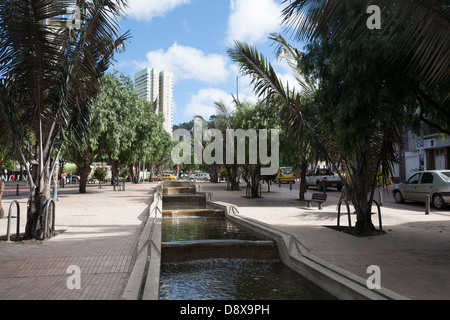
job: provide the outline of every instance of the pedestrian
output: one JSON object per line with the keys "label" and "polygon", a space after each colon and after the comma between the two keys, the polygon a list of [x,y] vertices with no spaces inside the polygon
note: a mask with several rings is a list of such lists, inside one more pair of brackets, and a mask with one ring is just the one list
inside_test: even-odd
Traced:
{"label": "pedestrian", "polygon": [[70,171],[67,177],[68,177],[68,184],[72,184],[72,180],[73,176],[72,171]]}
{"label": "pedestrian", "polygon": [[67,176],[65,172],[63,171],[61,174],[61,183],[62,187],[64,187],[66,182],[66,178]]}

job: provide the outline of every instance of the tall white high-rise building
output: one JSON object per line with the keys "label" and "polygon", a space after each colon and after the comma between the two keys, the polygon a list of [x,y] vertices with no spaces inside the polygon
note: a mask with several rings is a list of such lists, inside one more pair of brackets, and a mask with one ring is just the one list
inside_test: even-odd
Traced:
{"label": "tall white high-rise building", "polygon": [[173,108],[174,104],[173,99],[173,73],[152,68],[153,69],[147,68],[135,74],[135,88],[138,94],[138,96],[149,101],[157,103],[156,113],[162,113],[164,117],[164,129],[171,134],[172,133],[173,119]]}

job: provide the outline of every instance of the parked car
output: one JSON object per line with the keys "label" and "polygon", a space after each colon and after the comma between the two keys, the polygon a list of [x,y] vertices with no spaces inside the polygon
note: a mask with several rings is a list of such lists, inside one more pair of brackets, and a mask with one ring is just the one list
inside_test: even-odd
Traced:
{"label": "parked car", "polygon": [[206,181],[210,180],[210,177],[208,173],[199,172],[201,173],[196,173],[192,174],[189,178],[191,180],[199,180]]}
{"label": "parked car", "polygon": [[450,204],[450,170],[428,170],[418,172],[408,179],[405,183],[401,183],[394,186],[393,191],[394,198],[397,203],[404,203],[405,200],[421,202],[426,202],[427,197],[429,194],[431,203],[438,209],[442,209]]}
{"label": "parked car", "polygon": [[176,180],[176,177],[173,175],[169,173],[164,173],[160,176],[162,177],[158,180]]}
{"label": "parked car", "polygon": [[318,168],[310,172],[306,177],[306,184],[307,188],[311,186],[316,186],[317,190],[321,191],[325,186],[325,188],[332,187],[337,188],[338,191],[341,191],[343,187],[343,183],[338,175],[334,173],[329,169],[323,168]]}
{"label": "parked car", "polygon": [[277,174],[276,178],[274,180],[275,183],[284,182],[288,183],[290,182],[295,183],[296,178],[295,173],[292,167],[280,167]]}

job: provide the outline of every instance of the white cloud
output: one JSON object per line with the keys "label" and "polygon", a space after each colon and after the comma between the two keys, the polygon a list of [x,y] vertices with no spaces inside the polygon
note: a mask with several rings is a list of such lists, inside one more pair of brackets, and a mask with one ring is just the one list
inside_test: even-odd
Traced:
{"label": "white cloud", "polygon": [[167,51],[161,50],[151,51],[146,54],[147,61],[143,62],[134,62],[140,68],[154,68],[166,70],[174,73],[175,81],[182,80],[196,80],[208,83],[218,84],[226,82],[230,76],[230,71],[227,65],[228,57],[217,54],[206,54],[202,51],[196,48],[179,45],[175,42]]}
{"label": "white cloud", "polygon": [[281,7],[275,0],[231,0],[231,14],[228,21],[227,44],[231,44],[236,40],[242,41],[251,44],[266,41],[269,34],[273,32],[277,32],[280,28],[281,22]]}
{"label": "white cloud", "polygon": [[137,20],[151,21],[152,18],[160,16],[164,16],[164,14],[172,10],[179,5],[188,4],[192,1],[190,0],[128,0],[128,7],[125,11],[126,15]]}
{"label": "white cloud", "polygon": [[216,107],[214,103],[216,101],[225,103],[227,106],[232,107],[232,99],[231,94],[224,91],[224,90],[213,88],[206,88],[201,90],[194,96],[192,96],[190,101],[183,112],[185,116],[192,119],[193,117],[198,115],[202,116],[205,120],[209,120],[210,116],[216,114]]}

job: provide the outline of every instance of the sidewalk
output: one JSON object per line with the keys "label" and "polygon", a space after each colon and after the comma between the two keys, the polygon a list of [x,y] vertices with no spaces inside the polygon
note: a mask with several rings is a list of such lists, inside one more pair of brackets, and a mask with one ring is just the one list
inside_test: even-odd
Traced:
{"label": "sidewalk", "polygon": [[[262,185],[262,198],[254,199],[245,198],[245,189],[238,191],[226,191],[226,184],[217,184],[203,183],[203,191],[212,193],[215,200],[238,205],[239,215],[259,221],[292,235],[296,235],[311,254],[352,273],[364,279],[368,278],[367,268],[371,265],[379,265],[381,272],[381,286],[407,298],[416,300],[429,299],[450,299],[450,210],[426,215],[415,207],[411,211],[406,204],[401,206],[386,204],[381,207],[382,217],[382,226],[386,234],[372,237],[357,237],[325,227],[337,225],[337,214],[338,192],[330,192],[322,210],[317,210],[317,204],[312,204],[312,208],[307,208],[305,203],[298,201],[298,190],[289,190],[289,188],[272,185],[270,194],[267,190],[267,185]],[[346,210],[343,205],[341,211],[341,226],[348,226]],[[373,214],[373,224],[378,227],[378,216]],[[311,193],[317,191],[310,189],[306,195],[307,199],[311,197]],[[357,216],[352,215],[352,226]]]}
{"label": "sidewalk", "polygon": [[[69,186],[58,190],[58,201],[56,205],[56,231],[64,231],[55,237],[42,243],[12,243],[0,242],[0,299],[27,300],[37,299],[44,300],[75,300],[79,299],[94,300],[116,300],[120,299],[134,262],[138,238],[148,214],[148,210],[156,184],[147,184],[134,185],[130,183],[126,185],[126,191],[113,191],[111,185],[104,185],[101,190],[97,185],[88,185],[87,194],[79,194],[77,185]],[[19,199],[21,210],[21,233],[25,230],[27,193],[21,191],[20,197],[13,195],[4,197],[2,203],[6,216],[12,200]],[[67,269],[72,265],[80,268],[81,289],[68,289],[67,282],[76,283],[73,279],[74,272]],[[0,219],[0,236],[7,235],[7,219]],[[14,239],[17,219],[13,218],[11,225],[11,238]]]}
{"label": "sidewalk", "polygon": [[[8,243],[0,240],[0,299],[85,300],[102,299],[116,300],[120,299],[134,264],[137,243],[146,219],[156,185],[147,183],[136,185],[128,183],[125,191],[113,191],[109,185],[98,190],[98,185],[88,185],[88,194],[78,194],[77,186],[67,186],[58,192],[59,200],[56,205],[56,230],[65,232],[43,243]],[[336,225],[336,205],[338,200],[337,193],[330,192],[322,211],[314,203],[310,209],[296,199],[299,191],[283,187],[272,186],[271,192],[267,194],[267,185],[263,185],[263,197],[258,199],[245,198],[245,189],[238,191],[226,191],[226,183],[200,183],[204,191],[213,193],[214,200],[237,205],[240,215],[268,224],[272,227],[296,236],[313,255],[365,279],[369,276],[366,272],[369,265],[378,265],[381,269],[381,286],[410,299],[450,299],[450,210],[428,215],[416,209],[410,211],[407,204],[401,207],[387,204],[382,207],[383,229],[388,233],[380,236],[359,238],[325,227]],[[81,289],[68,289],[67,282],[73,274],[66,272],[71,265],[79,266],[81,273]],[[19,197],[21,208],[21,233],[25,229],[27,194],[22,193]],[[6,196],[2,202],[6,215],[14,196]],[[0,236],[6,235],[7,219],[0,219]],[[347,218],[344,214],[341,219],[341,225],[347,225]],[[16,219],[13,219],[11,229],[14,238]],[[378,226],[378,220],[374,214],[374,224]],[[307,194],[307,198],[315,191],[311,189]]]}

